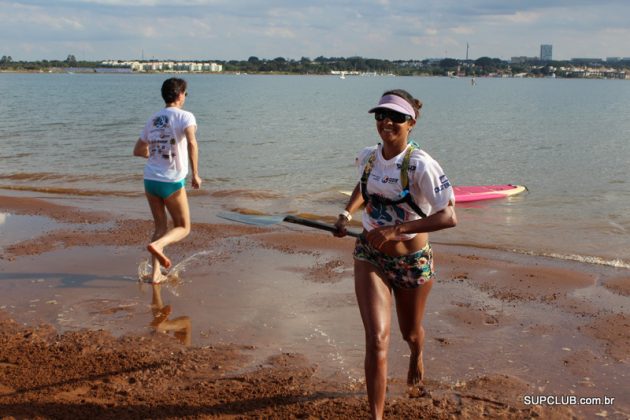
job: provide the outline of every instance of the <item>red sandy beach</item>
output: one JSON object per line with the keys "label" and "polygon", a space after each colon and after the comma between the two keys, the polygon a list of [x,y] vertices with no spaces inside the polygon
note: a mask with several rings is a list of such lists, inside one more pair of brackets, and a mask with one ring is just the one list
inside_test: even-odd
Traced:
{"label": "red sandy beach", "polygon": [[[352,240],[294,226],[279,225],[265,228],[193,219],[193,233],[181,243],[166,250],[175,267],[167,282],[158,287],[139,281],[153,222],[133,212],[88,209],[52,196],[30,197],[18,194],[0,196],[0,357],[0,418],[368,418],[368,411],[362,367],[363,332],[352,288]],[[630,274],[627,270],[438,243],[434,243],[439,279],[429,300],[425,322],[427,337],[425,356],[426,378],[423,390],[408,389],[405,384],[408,351],[397,330],[392,332],[386,418],[604,418],[630,419]],[[112,198],[98,209],[117,208]]]}

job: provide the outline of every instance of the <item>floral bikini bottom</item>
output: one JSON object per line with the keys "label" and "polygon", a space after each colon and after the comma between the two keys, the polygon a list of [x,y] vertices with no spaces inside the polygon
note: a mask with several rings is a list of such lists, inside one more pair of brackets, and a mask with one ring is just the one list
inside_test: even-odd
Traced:
{"label": "floral bikini bottom", "polygon": [[435,273],[433,269],[433,254],[431,246],[429,243],[422,249],[414,253],[401,256],[389,256],[374,248],[367,242],[363,234],[356,241],[355,249],[353,255],[355,259],[368,262],[374,265],[381,270],[382,274],[391,282],[392,286],[402,288],[415,288],[429,281],[434,277]]}

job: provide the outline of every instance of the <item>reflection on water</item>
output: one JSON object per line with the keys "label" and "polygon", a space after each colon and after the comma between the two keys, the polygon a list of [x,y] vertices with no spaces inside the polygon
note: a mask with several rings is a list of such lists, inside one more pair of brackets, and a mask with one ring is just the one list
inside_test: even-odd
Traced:
{"label": "reflection on water", "polygon": [[0,247],[7,246],[16,242],[26,240],[39,235],[43,232],[53,230],[57,228],[61,225],[53,220],[42,216],[23,215],[0,212]]}
{"label": "reflection on water", "polygon": [[171,319],[172,305],[164,305],[161,294],[162,284],[155,282],[152,286],[152,296],[151,307],[153,319],[149,325],[157,331],[168,334],[172,332],[174,336],[183,344],[187,346],[191,346],[191,341],[192,324],[189,316],[181,316]]}
{"label": "reflection on water", "polygon": [[152,289],[152,294],[151,307],[153,318],[149,325],[158,332],[167,333],[172,333],[183,345],[190,346],[192,342],[192,323],[189,316],[181,316],[174,318],[170,318],[172,311],[172,305],[164,305],[162,297],[162,290],[165,286],[174,296],[179,296],[179,288],[185,283],[181,275],[189,265],[202,257],[212,253],[212,251],[200,251],[188,257],[176,264],[167,272],[162,268],[162,278],[160,282],[152,283],[152,267],[149,259],[143,260],[138,266],[138,280],[140,284],[151,283]]}

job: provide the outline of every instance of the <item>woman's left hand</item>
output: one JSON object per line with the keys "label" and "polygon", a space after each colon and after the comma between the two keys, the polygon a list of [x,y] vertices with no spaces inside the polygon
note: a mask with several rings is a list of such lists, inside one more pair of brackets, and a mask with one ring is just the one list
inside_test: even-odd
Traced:
{"label": "woman's left hand", "polygon": [[371,244],[374,248],[379,249],[388,241],[392,240],[396,237],[395,226],[386,226],[382,227],[373,229],[367,233],[366,238],[369,244]]}

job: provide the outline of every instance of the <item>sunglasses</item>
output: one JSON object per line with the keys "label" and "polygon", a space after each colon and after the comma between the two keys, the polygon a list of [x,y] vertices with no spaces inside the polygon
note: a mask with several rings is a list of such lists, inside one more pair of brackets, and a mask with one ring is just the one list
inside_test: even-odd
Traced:
{"label": "sunglasses", "polygon": [[386,118],[388,118],[394,123],[398,124],[402,124],[412,119],[411,116],[394,111],[386,109],[376,110],[374,116],[376,121],[382,121]]}

